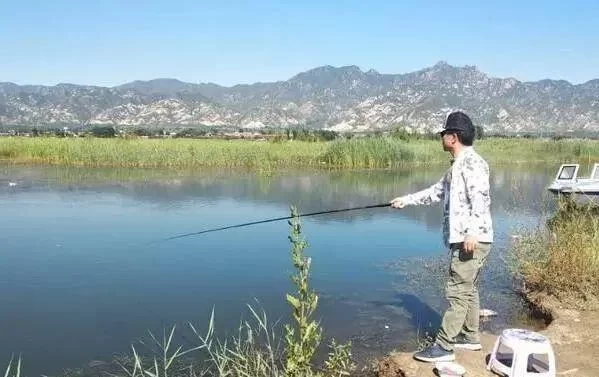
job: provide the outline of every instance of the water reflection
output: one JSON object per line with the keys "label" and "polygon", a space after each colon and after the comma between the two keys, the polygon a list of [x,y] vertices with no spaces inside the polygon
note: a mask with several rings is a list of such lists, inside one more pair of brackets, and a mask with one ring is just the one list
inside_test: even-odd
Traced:
{"label": "water reflection", "polygon": [[[137,200],[174,208],[185,206],[195,200],[210,203],[223,198],[280,205],[287,209],[291,202],[296,205],[305,213],[329,208],[333,209],[387,202],[395,196],[425,188],[437,181],[443,173],[444,167],[437,166],[416,168],[411,170],[334,172],[312,171],[291,171],[270,176],[257,175],[250,172],[206,171],[172,171],[160,169],[97,169],[75,168],[23,168],[7,165],[0,176],[0,194],[15,195],[25,192],[49,190],[60,193],[87,192],[107,192],[122,195]],[[493,169],[491,177],[493,211],[514,211],[518,214],[529,214],[542,208],[548,197],[545,190],[553,172],[554,166],[539,165],[508,167]],[[405,210],[406,216],[417,217],[433,227],[439,224],[438,211],[418,210]],[[351,212],[340,215],[331,215],[335,220],[348,221],[368,219],[376,214]],[[7,182],[14,182],[17,186],[10,186]]]}

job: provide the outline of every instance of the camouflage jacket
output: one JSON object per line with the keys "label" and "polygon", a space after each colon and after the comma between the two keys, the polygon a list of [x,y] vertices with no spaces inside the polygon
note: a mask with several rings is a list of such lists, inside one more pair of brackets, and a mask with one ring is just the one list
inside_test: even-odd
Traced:
{"label": "camouflage jacket", "polygon": [[463,242],[466,235],[472,235],[480,242],[493,242],[493,227],[490,210],[489,167],[485,160],[471,147],[466,147],[455,159],[449,169],[437,183],[426,189],[403,197],[404,205],[430,205],[443,200],[443,238],[445,245]]}

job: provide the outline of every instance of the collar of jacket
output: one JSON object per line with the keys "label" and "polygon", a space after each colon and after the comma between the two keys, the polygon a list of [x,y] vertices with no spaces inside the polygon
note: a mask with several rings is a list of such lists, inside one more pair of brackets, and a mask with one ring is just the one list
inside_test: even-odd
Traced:
{"label": "collar of jacket", "polygon": [[458,154],[458,155],[451,159],[451,162],[452,164],[457,161],[462,159],[465,155],[472,152],[473,151],[473,147],[471,146],[464,146],[460,151]]}

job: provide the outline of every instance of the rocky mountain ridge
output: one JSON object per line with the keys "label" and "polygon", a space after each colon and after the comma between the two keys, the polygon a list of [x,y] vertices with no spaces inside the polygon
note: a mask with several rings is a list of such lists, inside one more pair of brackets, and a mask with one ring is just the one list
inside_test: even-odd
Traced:
{"label": "rocky mountain ridge", "polygon": [[364,71],[355,66],[334,67],[324,66],[300,73],[286,81],[226,87],[208,83],[194,84],[172,79],[160,79],[133,82],[111,88],[69,84],[59,84],[55,86],[19,85],[0,82],[0,126],[22,125],[41,126],[75,125],[160,126],[192,127],[201,126],[252,128],[275,127],[305,127],[334,130],[342,132],[381,130],[399,126],[415,131],[426,131],[440,124],[449,110],[460,108],[471,114],[475,122],[488,130],[500,132],[569,131],[599,131],[599,78],[576,86],[562,80],[544,80],[533,82],[522,82],[512,78],[492,78],[473,66],[455,67],[442,61],[431,67],[405,74],[381,74],[374,70]]}

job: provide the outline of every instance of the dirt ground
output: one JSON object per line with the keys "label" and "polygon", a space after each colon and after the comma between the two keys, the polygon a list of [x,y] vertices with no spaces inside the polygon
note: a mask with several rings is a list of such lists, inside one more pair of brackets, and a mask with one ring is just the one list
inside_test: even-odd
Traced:
{"label": "dirt ground", "polygon": [[[548,327],[540,332],[550,339],[556,356],[557,376],[582,377],[599,377],[599,311],[578,311],[565,308],[551,299],[537,294],[528,298],[534,306],[551,319]],[[425,363],[414,360],[411,353],[396,353],[387,356],[379,361],[375,374],[381,377],[422,377],[435,376],[434,363]],[[496,336],[491,334],[481,334],[482,351],[474,351],[456,350],[456,361],[467,369],[465,376],[496,376],[496,374],[486,370],[486,362],[492,350]]]}

